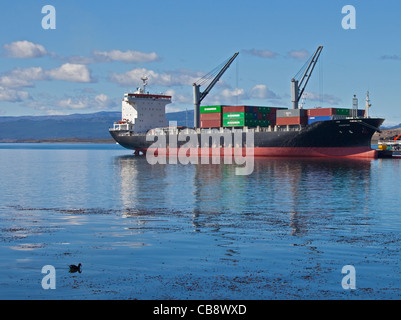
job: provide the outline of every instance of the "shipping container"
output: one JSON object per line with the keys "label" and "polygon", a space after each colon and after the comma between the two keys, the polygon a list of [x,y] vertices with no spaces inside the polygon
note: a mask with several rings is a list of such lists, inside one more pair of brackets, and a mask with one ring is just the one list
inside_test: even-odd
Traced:
{"label": "shipping container", "polygon": [[223,127],[241,127],[245,126],[250,127],[258,127],[256,126],[266,127],[270,125],[270,121],[266,120],[244,119],[223,119]]}
{"label": "shipping container", "polygon": [[287,110],[288,108],[275,107],[259,106],[230,106],[224,105],[226,106],[222,106],[222,112],[225,113],[245,112],[248,113],[258,113],[256,112],[263,113],[276,113],[277,110]]}
{"label": "shipping container", "polygon": [[249,112],[246,112],[245,115],[245,119],[252,120],[250,119],[254,119],[254,114]]}
{"label": "shipping container", "polygon": [[266,114],[266,120],[270,120],[271,121],[276,119],[276,114],[274,113],[268,113],[270,114]]}
{"label": "shipping container", "polygon": [[311,124],[315,122],[322,121],[332,120],[332,116],[315,116],[311,117],[308,117],[308,124]]}
{"label": "shipping container", "polygon": [[350,116],[344,115],[333,115],[332,118],[334,120],[338,120],[345,119]]}
{"label": "shipping container", "polygon": [[308,117],[321,116],[328,116],[335,115],[336,113],[336,109],[334,108],[317,108],[313,109],[307,109],[307,113]]}
{"label": "shipping container", "polygon": [[221,121],[219,120],[201,120],[200,123],[200,127],[203,128],[217,128],[221,127]]}
{"label": "shipping container", "polygon": [[242,112],[246,112],[253,113],[258,112],[258,107],[254,106],[223,106],[223,113],[229,113]]}
{"label": "shipping container", "polygon": [[245,113],[243,112],[238,112],[234,113],[234,112],[232,113],[223,113],[223,119],[244,119],[245,117]]}
{"label": "shipping container", "polygon": [[303,116],[299,117],[277,117],[276,121],[276,125],[306,125],[308,121],[308,119],[306,116]]}
{"label": "shipping container", "polygon": [[286,110],[277,110],[277,118],[286,117],[303,117],[307,116],[307,114],[306,109],[290,109]]}
{"label": "shipping container", "polygon": [[336,113],[334,114],[339,115],[344,115],[349,116],[350,114],[350,109],[341,108],[337,108],[336,111]]}
{"label": "shipping container", "polygon": [[271,111],[271,107],[259,107],[259,113],[264,113],[262,114],[270,113]]}
{"label": "shipping container", "polygon": [[200,116],[200,120],[219,120],[220,122],[222,115],[221,113],[201,113]]}
{"label": "shipping container", "polygon": [[214,106],[201,106],[200,109],[200,113],[220,113],[222,111],[222,107],[221,105],[218,105]]}
{"label": "shipping container", "polygon": [[245,106],[223,106],[223,113],[233,113],[242,112],[246,113],[249,108]]}
{"label": "shipping container", "polygon": [[223,119],[223,127],[231,127],[244,126],[246,122],[245,119]]}

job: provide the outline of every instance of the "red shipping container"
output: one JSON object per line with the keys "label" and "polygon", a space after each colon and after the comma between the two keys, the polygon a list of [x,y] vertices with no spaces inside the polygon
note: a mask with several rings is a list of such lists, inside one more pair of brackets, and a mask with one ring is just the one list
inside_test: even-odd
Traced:
{"label": "red shipping container", "polygon": [[261,113],[258,113],[257,115],[257,119],[260,120],[264,120],[265,119],[265,115]]}
{"label": "red shipping container", "polygon": [[328,116],[335,115],[336,113],[336,109],[334,108],[317,108],[313,109],[307,109],[307,114],[309,117],[318,116]]}
{"label": "red shipping container", "polygon": [[304,117],[287,117],[277,118],[276,120],[276,124],[279,125],[306,125],[308,121],[308,117]]}
{"label": "red shipping container", "polygon": [[214,128],[221,127],[221,120],[201,120],[200,123],[200,127],[203,128]]}
{"label": "red shipping container", "polygon": [[202,113],[200,114],[200,118],[201,122],[203,120],[219,120],[220,122],[221,118],[221,115],[222,117],[221,113]]}
{"label": "red shipping container", "polygon": [[266,114],[266,120],[270,120],[271,121],[276,119],[276,113],[268,113],[270,114]]}
{"label": "red shipping container", "polygon": [[276,107],[270,107],[270,113],[276,114],[277,112],[277,110],[281,110],[284,108]]}
{"label": "red shipping container", "polygon": [[223,106],[223,113],[233,113],[244,112],[248,112],[246,106]]}

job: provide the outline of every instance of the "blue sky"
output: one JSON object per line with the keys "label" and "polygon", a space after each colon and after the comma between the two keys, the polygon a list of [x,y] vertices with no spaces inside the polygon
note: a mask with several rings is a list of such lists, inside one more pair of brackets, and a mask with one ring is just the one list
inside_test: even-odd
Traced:
{"label": "blue sky", "polygon": [[[238,104],[243,105],[290,106],[290,81],[320,44],[324,47],[318,63],[308,84],[304,104],[306,108],[320,106],[351,107],[353,94],[358,95],[360,108],[364,107],[366,93],[369,89],[372,106],[370,116],[381,116],[387,119],[386,124],[401,124],[401,102],[397,99],[401,84],[401,43],[398,38],[401,33],[401,1],[318,1],[216,0],[191,1],[187,0],[161,1],[51,1],[7,0],[1,2],[0,19],[1,28],[0,59],[0,116],[64,114],[120,110],[122,95],[140,86],[142,74],[149,77],[148,90],[155,93],[164,93],[173,95],[173,103],[168,106],[168,111],[192,109],[192,83],[237,52],[241,53],[203,102],[203,104]],[[346,5],[354,5],[356,12],[356,30],[342,29],[342,8]],[[49,4],[56,8],[56,29],[42,29],[42,7]]]}

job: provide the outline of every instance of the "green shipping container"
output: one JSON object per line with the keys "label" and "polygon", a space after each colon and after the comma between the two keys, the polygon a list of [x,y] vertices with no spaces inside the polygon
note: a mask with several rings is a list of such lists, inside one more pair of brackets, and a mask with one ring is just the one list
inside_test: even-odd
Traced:
{"label": "green shipping container", "polygon": [[222,106],[220,105],[216,105],[218,106],[201,106],[200,109],[200,113],[220,113],[222,109]]}
{"label": "green shipping container", "polygon": [[259,107],[258,109],[259,113],[271,113],[271,108],[269,107]]}
{"label": "green shipping container", "polygon": [[241,127],[245,125],[245,120],[243,119],[223,119],[223,127],[234,127],[241,126]]}
{"label": "green shipping container", "polygon": [[223,120],[225,119],[229,120],[234,119],[242,119],[246,118],[244,112],[239,112],[237,113],[223,113]]}
{"label": "green shipping container", "polygon": [[223,119],[223,127],[241,127],[245,126],[252,127],[260,126],[262,127],[266,127],[270,125],[270,121],[268,120],[245,119]]}
{"label": "green shipping container", "polygon": [[350,109],[341,108],[337,108],[336,111],[336,115],[344,115],[349,116],[350,114]]}
{"label": "green shipping container", "polygon": [[249,120],[253,120],[255,118],[253,113],[248,112],[246,113],[245,114],[245,119]]}

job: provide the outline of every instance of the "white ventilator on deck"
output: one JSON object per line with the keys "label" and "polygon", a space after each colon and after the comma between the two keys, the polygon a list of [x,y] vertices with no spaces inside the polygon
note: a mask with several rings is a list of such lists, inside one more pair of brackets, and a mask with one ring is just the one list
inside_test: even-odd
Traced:
{"label": "white ventilator on deck", "polygon": [[125,93],[122,102],[122,120],[114,123],[114,130],[127,130],[136,133],[146,133],[148,130],[168,126],[168,122],[166,118],[165,106],[171,102],[171,96],[150,94],[145,92],[148,78],[145,76],[140,79],[143,81],[143,88],[137,88],[136,93]]}
{"label": "white ventilator on deck", "polygon": [[352,117],[357,117],[358,115],[358,99],[354,93],[352,101]]}
{"label": "white ventilator on deck", "polygon": [[371,106],[369,96],[369,91],[367,91],[366,99],[365,112],[365,118],[369,118],[369,109]]}

